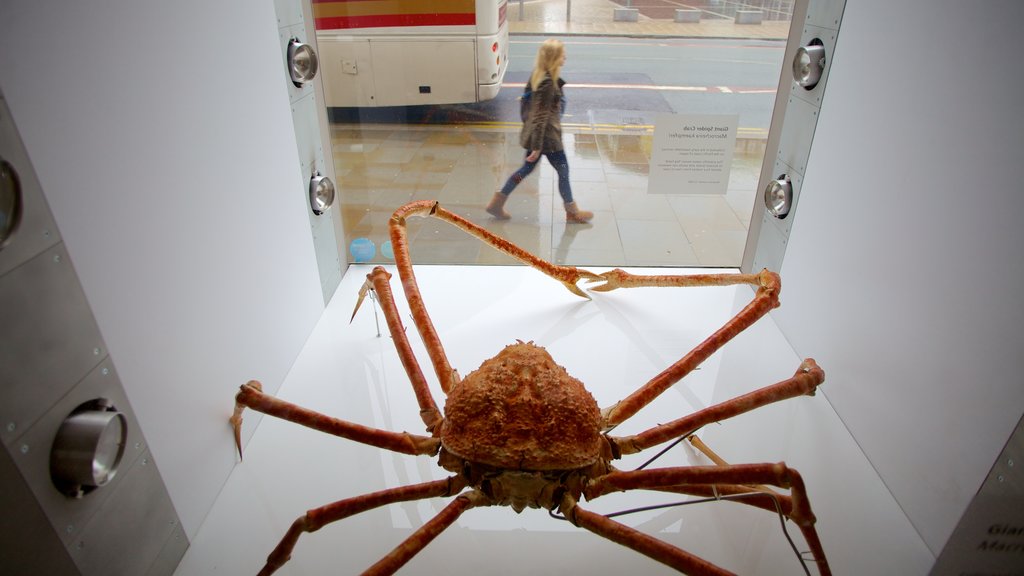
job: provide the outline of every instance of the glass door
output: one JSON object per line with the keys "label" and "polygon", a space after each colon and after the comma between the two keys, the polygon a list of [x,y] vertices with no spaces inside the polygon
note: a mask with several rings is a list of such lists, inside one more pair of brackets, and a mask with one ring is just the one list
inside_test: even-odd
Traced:
{"label": "glass door", "polygon": [[[412,200],[438,200],[443,206],[547,260],[561,264],[603,266],[739,267],[742,261],[793,11],[793,1],[771,0],[744,2],[701,0],[684,4],[662,0],[469,0],[444,4],[442,13],[425,2],[401,0],[387,3],[331,1],[313,2],[340,203],[349,262],[392,263],[387,223],[394,209]],[[563,42],[567,59],[561,70],[566,101],[561,127],[572,195],[578,208],[595,214],[588,224],[567,222],[556,171],[546,159],[510,193],[503,207],[511,218],[498,220],[484,210],[495,194],[524,162],[519,100],[542,43],[551,37]],[[443,222],[417,219],[408,224],[414,262],[446,264],[516,264],[513,260]]]}

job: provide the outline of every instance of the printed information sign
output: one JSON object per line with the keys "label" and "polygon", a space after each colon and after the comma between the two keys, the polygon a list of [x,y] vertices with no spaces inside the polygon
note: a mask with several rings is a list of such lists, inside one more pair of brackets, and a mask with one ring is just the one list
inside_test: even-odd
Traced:
{"label": "printed information sign", "polygon": [[697,115],[664,114],[656,116],[648,184],[648,194],[723,194],[727,193],[738,123],[738,115]]}

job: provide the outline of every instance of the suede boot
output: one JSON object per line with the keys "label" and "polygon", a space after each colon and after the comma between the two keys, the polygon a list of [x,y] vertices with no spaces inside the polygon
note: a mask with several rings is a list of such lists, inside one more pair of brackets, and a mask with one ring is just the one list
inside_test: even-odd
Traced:
{"label": "suede boot", "polygon": [[500,192],[496,192],[490,202],[485,209],[488,214],[499,220],[506,220],[511,218],[510,214],[504,211],[503,207],[508,197]]}
{"label": "suede boot", "polygon": [[590,211],[580,210],[575,202],[564,203],[566,214],[566,221],[569,223],[587,223],[593,218],[594,214]]}

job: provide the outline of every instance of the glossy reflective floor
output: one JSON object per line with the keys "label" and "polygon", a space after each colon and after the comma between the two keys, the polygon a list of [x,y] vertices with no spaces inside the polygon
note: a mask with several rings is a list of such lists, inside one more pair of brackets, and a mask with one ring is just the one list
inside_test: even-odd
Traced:
{"label": "glossy reflective floor", "polygon": [[[463,376],[517,338],[541,345],[571,374],[584,382],[602,408],[614,404],[689,351],[751,300],[749,287],[621,290],[582,300],[535,270],[525,267],[417,266],[418,280],[426,303],[452,364]],[[246,414],[254,435],[175,574],[182,575],[254,575],[290,524],[307,509],[374,491],[447,477],[432,458],[397,455],[319,433],[277,419]],[[817,526],[835,574],[926,574],[934,559],[828,403],[828,378],[817,395],[789,400],[704,428],[698,435],[728,463],[785,462],[802,472],[818,522]],[[424,433],[417,405],[382,318],[367,303],[349,324],[352,307],[369,266],[352,266],[277,395],[282,398],[345,419],[383,429]],[[402,569],[402,574],[670,574],[670,569],[538,510],[488,508],[469,511]],[[804,573],[774,514],[727,502],[713,502],[627,515],[617,519],[740,574],[782,575]],[[769,316],[748,329],[613,433],[625,436],[792,376],[800,362]],[[366,569],[444,507],[447,499],[438,498],[369,511],[303,536],[282,575],[353,574]],[[610,495],[581,505],[603,514],[678,499],[669,495],[640,491]],[[401,297],[400,313],[438,404],[444,401]],[[683,443],[667,453],[652,466],[708,465],[706,458]],[[617,461],[619,469],[635,469],[657,449]],[[798,550],[806,550],[797,528],[787,523]],[[225,398],[224,419],[230,414],[231,398]],[[647,269],[633,272],[691,272]]]}
{"label": "glossy reflective floor", "polygon": [[[330,129],[347,247],[352,262],[391,263],[386,225],[394,209],[411,200],[430,199],[512,241],[544,259],[573,265],[738,267],[741,262],[764,149],[764,139],[737,140],[727,194],[721,195],[647,194],[652,135],[612,133],[583,129],[564,135],[574,198],[582,208],[596,213],[591,224],[567,226],[554,172],[546,160],[514,191],[505,208],[514,216],[510,221],[495,221],[483,209],[493,194],[522,163],[524,153],[518,142],[518,130],[473,126],[411,127],[336,124]],[[515,262],[469,239],[464,233],[438,222],[413,222],[409,231],[416,262],[444,264],[511,264]]]}

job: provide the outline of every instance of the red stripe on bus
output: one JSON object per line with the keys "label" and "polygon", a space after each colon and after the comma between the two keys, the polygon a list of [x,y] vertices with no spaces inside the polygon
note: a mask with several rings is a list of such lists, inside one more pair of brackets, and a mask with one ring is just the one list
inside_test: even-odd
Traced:
{"label": "red stripe on bus", "polygon": [[337,17],[315,18],[315,25],[317,30],[414,26],[476,25],[475,13],[451,14],[434,14],[402,14],[344,17]]}

